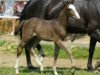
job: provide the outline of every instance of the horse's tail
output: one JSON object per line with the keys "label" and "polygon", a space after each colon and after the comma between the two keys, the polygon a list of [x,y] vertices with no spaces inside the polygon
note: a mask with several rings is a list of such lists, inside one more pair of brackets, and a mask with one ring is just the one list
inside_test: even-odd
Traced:
{"label": "horse's tail", "polygon": [[26,20],[22,20],[22,22],[21,20],[15,29],[14,34],[15,35],[16,35],[20,32],[21,33],[22,28],[25,21]]}

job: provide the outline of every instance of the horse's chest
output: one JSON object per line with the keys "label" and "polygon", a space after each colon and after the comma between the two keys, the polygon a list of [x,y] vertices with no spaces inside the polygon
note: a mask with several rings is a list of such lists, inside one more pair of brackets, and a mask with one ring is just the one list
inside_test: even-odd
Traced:
{"label": "horse's chest", "polygon": [[55,27],[54,25],[54,30],[55,34],[59,36],[60,37],[65,37],[66,36],[66,32],[67,32],[63,26],[57,25]]}

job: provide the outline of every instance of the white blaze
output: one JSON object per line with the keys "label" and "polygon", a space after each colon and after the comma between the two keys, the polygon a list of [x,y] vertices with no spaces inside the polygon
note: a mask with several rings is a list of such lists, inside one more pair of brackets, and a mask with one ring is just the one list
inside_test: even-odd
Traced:
{"label": "white blaze", "polygon": [[70,9],[74,11],[75,15],[79,20],[80,18],[79,13],[77,11],[74,5],[72,4],[70,4],[69,6],[69,10]]}

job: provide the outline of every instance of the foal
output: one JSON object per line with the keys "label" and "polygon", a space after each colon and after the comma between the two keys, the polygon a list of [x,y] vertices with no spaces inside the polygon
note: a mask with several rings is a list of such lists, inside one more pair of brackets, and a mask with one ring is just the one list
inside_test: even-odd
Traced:
{"label": "foal", "polygon": [[[16,68],[16,74],[19,74],[18,64],[20,55],[21,55],[22,50],[26,43],[27,44],[33,37],[34,36],[34,44],[33,47],[34,45],[34,49],[41,40],[50,41],[54,42],[55,46],[54,55],[53,70],[55,75],[59,75],[58,74],[56,70],[56,62],[58,55],[60,47],[61,48],[63,49],[69,54],[72,65],[72,67],[76,66],[74,64],[71,50],[67,50],[66,46],[65,45],[67,34],[67,22],[69,17],[72,17],[76,19],[79,19],[80,17],[75,8],[74,5],[71,4],[66,2],[66,3],[63,4],[63,7],[60,12],[58,17],[56,18],[58,19],[50,20],[45,20],[38,18],[32,18],[28,20],[23,21],[22,20],[20,24],[24,25],[23,26],[22,31],[22,39],[21,39],[19,44],[17,48],[17,56],[15,68]],[[32,51],[33,53],[36,58],[36,60],[41,67],[41,69],[39,70],[43,71],[43,66],[39,59],[37,57],[33,49]]]}

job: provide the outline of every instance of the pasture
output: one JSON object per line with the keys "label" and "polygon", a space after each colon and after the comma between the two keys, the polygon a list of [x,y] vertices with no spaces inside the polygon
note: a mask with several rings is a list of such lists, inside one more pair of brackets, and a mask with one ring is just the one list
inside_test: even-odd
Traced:
{"label": "pasture", "polygon": [[[15,75],[15,71],[14,67],[16,58],[16,51],[17,45],[19,41],[18,35],[17,37],[13,36],[11,36],[9,32],[11,31],[11,27],[12,23],[11,20],[0,20],[0,36],[1,34],[0,39],[0,75]],[[87,71],[86,66],[87,66],[88,50],[88,43],[89,45],[88,41],[89,37],[83,37],[80,39],[75,40],[75,42],[71,43],[69,39],[68,41],[68,45],[66,46],[70,47],[74,47],[72,49],[74,58],[76,59],[76,63],[77,67],[75,74],[76,75],[100,75],[100,73],[96,73]],[[50,42],[51,43],[44,42],[42,41],[41,43],[46,55],[46,57],[44,61],[45,70],[43,74],[44,75],[53,75],[52,68],[51,70],[53,58],[53,53],[54,45]],[[70,75],[70,62],[68,58],[67,59],[66,61],[66,55],[65,51],[61,50],[60,52],[58,61],[57,66],[59,68],[57,68],[60,75]],[[41,75],[39,70],[34,71],[32,70],[27,69],[26,67],[26,63],[24,51],[23,49],[23,54],[21,55],[20,68],[20,75]],[[93,61],[93,65],[95,65],[96,61],[100,61],[100,44],[97,44],[97,45],[94,56]],[[35,61],[34,63],[34,59],[32,56],[32,62],[34,65],[38,67],[38,66]],[[8,34],[5,34],[6,33]]]}
{"label": "pasture", "polygon": [[[15,70],[14,68],[16,56],[16,50],[18,42],[19,40],[17,35],[17,37],[13,36],[12,37],[9,33],[1,36],[0,37],[0,75],[15,75]],[[76,75],[100,75],[100,73],[88,72],[86,68],[88,53],[88,37],[83,37],[85,38],[77,39],[75,42],[71,43],[69,39],[68,43],[68,47],[74,46],[76,46],[72,48],[74,58],[76,59],[76,63],[77,67],[75,74]],[[48,43],[43,41],[41,43],[44,50],[46,54],[46,58],[44,60],[45,71],[44,71],[43,75],[53,75],[52,68],[53,54],[54,44],[53,46],[52,42]],[[66,61],[66,55],[65,51],[61,50],[60,51],[59,57],[57,65],[58,73],[61,75],[70,75],[70,66],[71,66],[69,58],[68,57]],[[32,70],[27,69],[26,66],[26,62],[25,58],[24,49],[23,52],[20,59],[21,59],[20,62],[20,75],[41,75],[39,70],[34,71]],[[98,47],[97,45],[94,56],[93,65],[95,65],[96,61],[99,61],[100,59],[100,50],[99,52],[100,48],[98,43]],[[34,59],[32,56],[32,62],[35,66],[39,67],[38,66],[35,61],[34,63]],[[82,40],[84,41],[82,44]]]}
{"label": "pasture", "polygon": [[[50,67],[46,68],[45,72],[43,73],[45,74],[40,74],[39,71],[36,71],[30,70],[26,68],[21,67],[20,70],[20,75],[53,75],[52,70],[51,71]],[[15,70],[16,69],[7,67],[3,67],[1,68],[0,69],[0,75],[15,75]],[[100,73],[87,72],[85,69],[77,69],[75,75],[100,75]],[[58,68],[58,71],[59,75],[70,75],[70,71],[69,73],[70,70],[68,67],[68,69],[62,68]]]}

